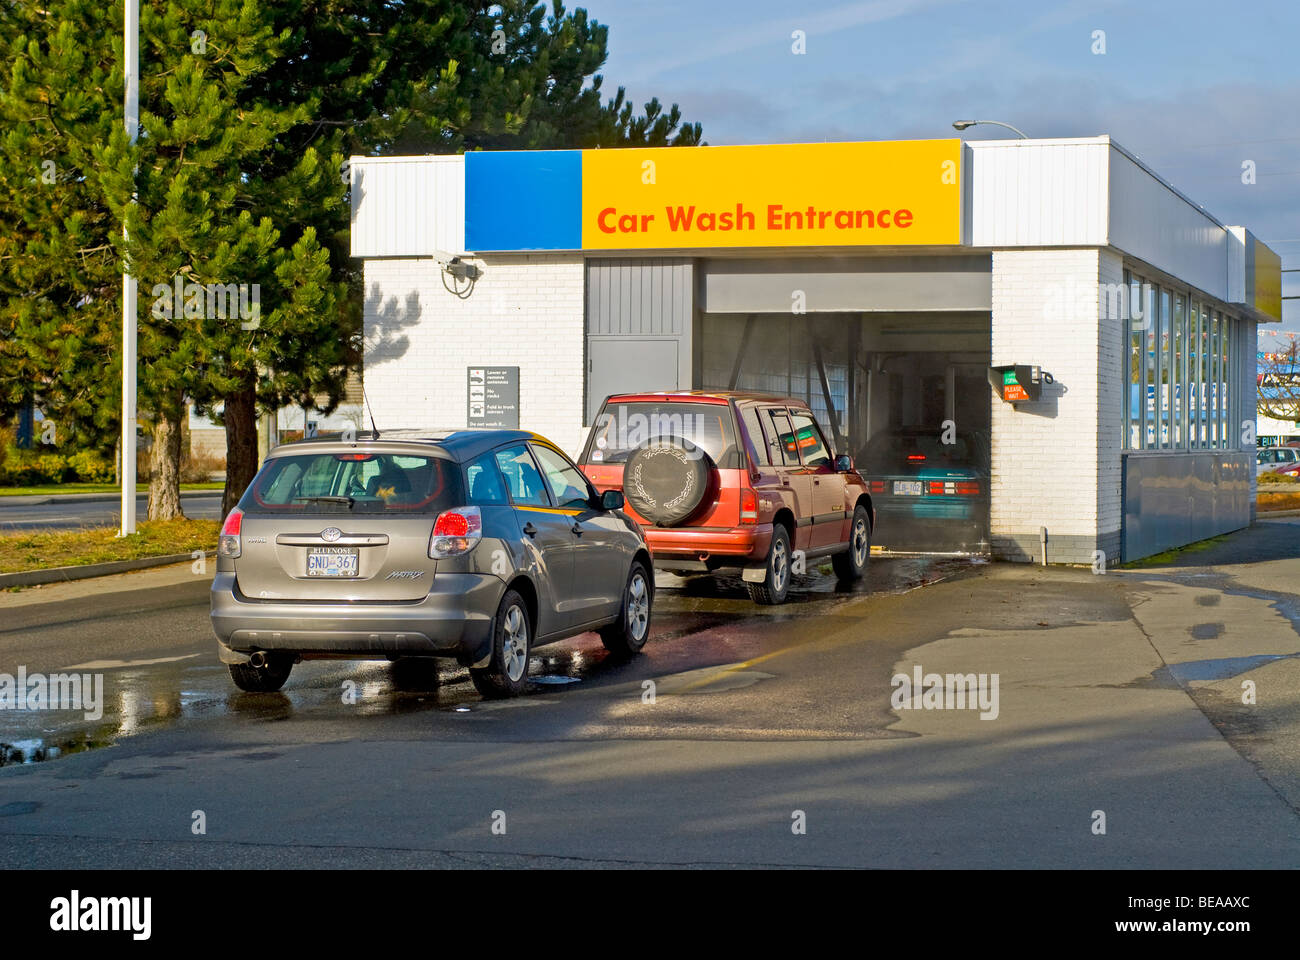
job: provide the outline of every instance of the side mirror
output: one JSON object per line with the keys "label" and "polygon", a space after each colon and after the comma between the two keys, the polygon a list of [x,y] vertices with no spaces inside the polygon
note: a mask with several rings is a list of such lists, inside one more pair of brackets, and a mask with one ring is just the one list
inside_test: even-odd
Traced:
{"label": "side mirror", "polygon": [[834,465],[835,472],[852,472],[854,468],[853,458],[846,454],[841,454],[835,458]]}
{"label": "side mirror", "polygon": [[601,497],[601,508],[607,511],[619,510],[623,508],[625,504],[625,499],[623,493],[618,490],[606,490]]}

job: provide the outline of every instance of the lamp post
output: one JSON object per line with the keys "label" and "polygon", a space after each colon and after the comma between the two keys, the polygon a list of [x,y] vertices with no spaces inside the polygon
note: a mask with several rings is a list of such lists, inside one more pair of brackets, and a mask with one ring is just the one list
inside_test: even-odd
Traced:
{"label": "lamp post", "polygon": [[953,127],[960,131],[979,124],[984,124],[1001,126],[1014,132],[1022,139],[1031,139],[1017,128],[1004,122],[988,120],[969,120],[967,121],[956,121],[952,123]]}
{"label": "lamp post", "polygon": [[[123,283],[122,344],[122,413],[121,458],[121,523],[118,536],[125,537],[136,533],[136,405],[137,381],[137,280],[131,275],[129,262],[124,261]],[[130,141],[133,145],[138,137],[139,99],[138,56],[139,0],[125,0],[124,59],[125,99],[124,107],[125,127]],[[124,222],[123,231],[124,241],[129,236]]]}

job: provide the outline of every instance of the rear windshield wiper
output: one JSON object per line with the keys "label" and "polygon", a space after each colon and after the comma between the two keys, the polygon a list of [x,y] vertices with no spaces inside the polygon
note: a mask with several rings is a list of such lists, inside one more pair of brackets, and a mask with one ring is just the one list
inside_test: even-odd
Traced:
{"label": "rear windshield wiper", "polygon": [[320,496],[307,496],[295,497],[293,501],[321,502],[345,504],[350,507],[354,506],[355,501],[352,497],[339,495],[322,495]]}

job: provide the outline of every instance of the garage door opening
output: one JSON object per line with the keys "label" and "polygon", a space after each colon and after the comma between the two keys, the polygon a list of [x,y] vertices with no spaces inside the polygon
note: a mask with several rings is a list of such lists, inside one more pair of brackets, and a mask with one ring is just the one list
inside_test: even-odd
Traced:
{"label": "garage door opening", "polygon": [[990,316],[986,313],[901,314],[831,313],[799,315],[746,314],[704,314],[701,328],[702,388],[753,390],[796,397],[808,402],[839,453],[849,453],[868,484],[878,514],[874,545],[888,552],[909,553],[987,554],[989,550],[989,438],[991,395],[986,376],[990,358]]}

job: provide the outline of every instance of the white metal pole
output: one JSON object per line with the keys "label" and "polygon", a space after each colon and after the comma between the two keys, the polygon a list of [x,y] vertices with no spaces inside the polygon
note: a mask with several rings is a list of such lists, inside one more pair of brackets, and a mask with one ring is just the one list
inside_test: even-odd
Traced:
{"label": "white metal pole", "polygon": [[[129,271],[129,262],[124,264],[122,329],[123,333],[122,376],[121,499],[121,524],[119,536],[136,534],[136,470],[137,318],[137,280]],[[138,55],[139,11],[138,0],[125,0],[124,59],[125,91],[125,128],[131,143],[135,144],[138,134],[139,100]],[[124,223],[123,236],[127,238],[127,229]]]}

